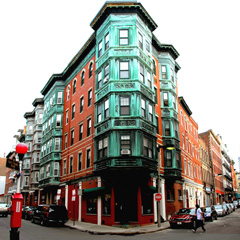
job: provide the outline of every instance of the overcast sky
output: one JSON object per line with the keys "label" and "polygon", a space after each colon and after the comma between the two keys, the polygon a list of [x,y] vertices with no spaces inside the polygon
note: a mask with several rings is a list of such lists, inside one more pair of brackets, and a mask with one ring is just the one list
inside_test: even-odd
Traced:
{"label": "overcast sky", "polygon": [[[239,75],[240,37],[239,30],[240,16],[239,12],[240,0],[235,0],[144,0],[140,1],[158,26],[154,33],[161,43],[173,44],[180,55],[177,61],[181,68],[178,75],[179,96],[183,96],[193,113],[192,116],[199,126],[199,133],[212,129],[215,134],[220,134],[230,150],[230,155],[236,163],[240,156],[239,91]],[[0,73],[1,83],[0,102],[1,106],[0,131],[0,157],[9,152],[15,143],[13,136],[24,126],[26,122],[23,116],[26,112],[32,111],[34,98],[42,97],[40,92],[53,73],[61,73],[87,40],[93,32],[90,23],[104,4],[106,0],[92,0],[88,1],[76,0],[22,0],[0,1],[0,20],[1,24],[0,53]]]}

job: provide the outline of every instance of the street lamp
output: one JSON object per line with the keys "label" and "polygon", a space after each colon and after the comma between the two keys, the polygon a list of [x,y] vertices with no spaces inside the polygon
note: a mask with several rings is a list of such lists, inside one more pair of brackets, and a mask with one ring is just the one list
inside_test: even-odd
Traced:
{"label": "street lamp", "polygon": [[10,240],[19,240],[19,233],[18,228],[22,227],[21,226],[22,209],[23,197],[21,193],[20,192],[20,182],[21,172],[21,162],[24,156],[24,155],[28,150],[28,149],[27,145],[23,143],[19,143],[16,147],[16,153],[18,154],[19,162],[19,170],[20,174],[18,174],[17,183],[17,188],[16,192],[12,197],[11,215],[10,226],[11,227],[10,234]]}
{"label": "street lamp", "polygon": [[[157,149],[159,153],[160,157],[158,159],[158,184],[157,182],[158,186],[157,193],[159,194],[161,193],[160,180],[161,180],[160,173],[161,157],[161,148],[169,150],[173,150],[175,149],[174,145],[169,145],[165,146],[158,144]],[[161,208],[160,201],[157,202],[157,207],[158,211],[157,209],[158,214],[157,215],[158,227],[161,227]]]}

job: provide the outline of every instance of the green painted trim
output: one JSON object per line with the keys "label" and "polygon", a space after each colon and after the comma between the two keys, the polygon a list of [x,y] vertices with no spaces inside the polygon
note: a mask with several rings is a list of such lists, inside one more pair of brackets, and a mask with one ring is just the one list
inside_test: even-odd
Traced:
{"label": "green painted trim", "polygon": [[83,189],[83,193],[87,193],[98,192],[106,189],[106,187],[104,186],[102,187],[98,187],[86,189]]}

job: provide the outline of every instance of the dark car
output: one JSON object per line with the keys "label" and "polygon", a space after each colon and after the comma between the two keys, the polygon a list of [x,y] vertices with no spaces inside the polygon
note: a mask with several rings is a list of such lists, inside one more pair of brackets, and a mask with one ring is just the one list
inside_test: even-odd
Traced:
{"label": "dark car", "polygon": [[216,212],[217,212],[217,216],[222,216],[222,217],[226,215],[227,213],[226,212],[226,208],[222,205],[214,205]]}
{"label": "dark car", "polygon": [[194,208],[181,208],[177,213],[173,214],[169,220],[170,226],[173,228],[183,226],[187,226],[193,228],[195,226],[196,222],[196,209]]}
{"label": "dark car", "polygon": [[214,219],[217,220],[217,213],[214,206],[210,206],[208,207],[202,207],[201,209],[203,213],[204,211],[204,218],[207,222],[207,220],[213,221]]}
{"label": "dark car", "polygon": [[46,225],[50,223],[63,224],[67,222],[68,220],[68,214],[67,210],[65,206],[53,205],[49,205],[45,204],[43,205],[39,205],[34,211],[32,219],[32,223],[38,222],[42,225]]}
{"label": "dark car", "polygon": [[28,206],[24,206],[22,209],[22,218],[27,219],[25,220],[29,219],[32,219],[33,213],[36,208],[37,207]]}

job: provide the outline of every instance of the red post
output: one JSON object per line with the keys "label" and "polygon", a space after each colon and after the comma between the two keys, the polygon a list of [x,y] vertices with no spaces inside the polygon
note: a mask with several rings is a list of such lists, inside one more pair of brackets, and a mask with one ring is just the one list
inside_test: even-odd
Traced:
{"label": "red post", "polygon": [[19,233],[18,228],[20,228],[21,227],[22,211],[23,197],[21,193],[15,193],[12,197],[11,215],[10,226],[11,227],[10,234],[10,240],[19,240]]}

